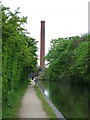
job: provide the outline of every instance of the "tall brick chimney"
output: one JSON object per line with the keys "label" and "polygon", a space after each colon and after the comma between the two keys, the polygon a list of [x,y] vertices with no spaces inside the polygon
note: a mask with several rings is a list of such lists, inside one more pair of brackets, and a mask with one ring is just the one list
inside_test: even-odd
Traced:
{"label": "tall brick chimney", "polygon": [[40,43],[40,66],[42,69],[43,70],[45,66],[45,61],[43,61],[43,57],[45,56],[45,21],[41,21],[41,36],[40,40],[41,38]]}

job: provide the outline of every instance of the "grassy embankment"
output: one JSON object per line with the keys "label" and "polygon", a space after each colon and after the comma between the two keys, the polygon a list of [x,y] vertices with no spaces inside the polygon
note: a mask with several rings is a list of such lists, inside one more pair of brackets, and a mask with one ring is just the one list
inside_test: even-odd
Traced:
{"label": "grassy embankment", "polygon": [[10,94],[10,98],[8,100],[8,104],[4,101],[6,100],[3,101],[2,108],[2,114],[3,118],[18,118],[18,112],[21,105],[21,101],[24,94],[27,88],[28,84],[30,84],[30,80],[29,79],[28,83],[26,83],[22,85],[21,85]]}
{"label": "grassy embankment", "polygon": [[45,98],[41,92],[37,84],[36,83],[34,87],[36,92],[36,93],[38,97],[42,102],[44,112],[45,111],[46,111],[49,118],[56,118],[57,120],[57,118],[54,112],[48,103],[47,103]]}

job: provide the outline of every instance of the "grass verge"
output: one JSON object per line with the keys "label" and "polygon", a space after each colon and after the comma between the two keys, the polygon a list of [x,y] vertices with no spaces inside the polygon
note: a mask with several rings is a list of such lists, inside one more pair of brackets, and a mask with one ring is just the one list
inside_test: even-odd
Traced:
{"label": "grass verge", "polygon": [[57,118],[56,115],[48,103],[47,103],[45,98],[41,92],[37,84],[35,84],[34,88],[38,97],[42,102],[44,112],[45,110],[49,118]]}
{"label": "grass verge", "polygon": [[[18,118],[18,113],[21,105],[21,101],[24,94],[26,90],[29,83],[21,85],[11,93],[9,98],[8,101],[8,106],[5,100],[2,100],[2,115],[3,119],[6,118],[10,118],[8,119],[13,118]],[[30,80],[29,81],[30,83]]]}

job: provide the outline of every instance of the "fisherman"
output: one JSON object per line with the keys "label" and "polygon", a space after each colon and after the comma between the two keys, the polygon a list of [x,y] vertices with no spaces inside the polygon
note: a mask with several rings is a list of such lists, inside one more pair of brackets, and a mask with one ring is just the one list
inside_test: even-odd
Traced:
{"label": "fisherman", "polygon": [[32,75],[32,80],[34,80],[34,77]]}

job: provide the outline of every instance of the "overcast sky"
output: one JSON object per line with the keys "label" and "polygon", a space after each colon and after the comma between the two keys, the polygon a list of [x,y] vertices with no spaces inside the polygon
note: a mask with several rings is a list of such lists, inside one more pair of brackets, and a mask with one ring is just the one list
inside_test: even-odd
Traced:
{"label": "overcast sky", "polygon": [[[88,32],[88,1],[90,0],[2,0],[2,3],[3,5],[11,8],[11,12],[12,11],[16,10],[17,7],[20,7],[20,11],[22,16],[27,16],[28,18],[28,22],[26,26],[26,27],[30,33],[30,36],[34,38],[38,41],[40,41],[40,21],[43,20],[45,21],[45,36],[46,44],[45,49],[46,49],[45,53],[47,54],[50,46],[50,40],[52,39],[56,39],[62,37],[67,37],[76,35],[80,35]],[[38,47],[40,48],[40,43],[38,43]],[[38,54],[39,56],[39,51]]]}

